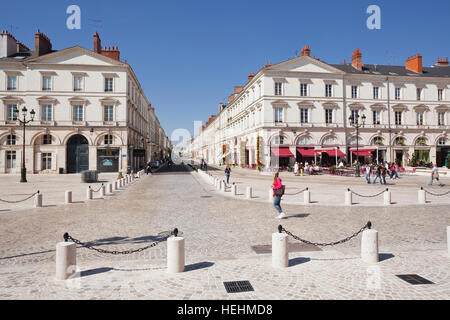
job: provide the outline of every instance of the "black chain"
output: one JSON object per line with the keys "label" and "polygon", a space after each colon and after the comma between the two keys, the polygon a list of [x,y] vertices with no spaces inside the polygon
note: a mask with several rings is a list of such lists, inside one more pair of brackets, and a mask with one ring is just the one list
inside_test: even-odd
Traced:
{"label": "black chain", "polygon": [[96,190],[95,190],[90,187],[93,191],[95,193],[99,192],[102,188],[104,186],[103,182],[102,185]]}
{"label": "black chain", "polygon": [[287,195],[291,196],[300,194],[306,192],[304,191],[309,191],[309,188],[306,188],[298,192],[292,194],[288,194],[286,193],[283,195]]}
{"label": "black chain", "polygon": [[362,195],[355,192],[350,189],[347,189],[353,194],[360,197],[368,198],[372,198],[377,197],[383,194],[387,191],[389,190],[387,189],[377,194],[369,196]]}
{"label": "black chain", "polygon": [[32,198],[33,197],[37,194],[39,194],[39,191],[37,191],[37,192],[24,199],[15,201],[11,201],[0,199],[0,203],[1,202],[12,204],[23,202],[24,202]]}
{"label": "black chain", "polygon": [[174,235],[176,236],[181,234],[181,232],[180,234],[176,228],[174,231],[172,231],[164,236],[161,240],[154,242],[149,245],[148,246],[133,250],[119,251],[110,251],[102,249],[96,248],[88,244],[82,242],[74,238],[67,233],[63,235],[66,242],[70,240],[76,244],[88,249],[91,250],[101,253],[105,254],[120,255],[126,255],[141,252],[148,249],[152,248],[156,246],[162,242],[165,242],[170,236]]}
{"label": "black chain", "polygon": [[349,241],[357,236],[365,230],[370,229],[372,225],[370,221],[367,224],[358,231],[352,235],[342,240],[330,243],[316,243],[312,242],[302,239],[299,237],[294,235],[285,229],[281,226],[279,228],[280,233],[283,232],[290,236],[296,240],[304,243],[321,247],[332,246],[344,243]]}
{"label": "black chain", "polygon": [[426,193],[431,195],[439,197],[441,196],[445,196],[450,194],[450,191],[447,192],[443,194],[436,194],[431,192],[424,189],[423,189]]}

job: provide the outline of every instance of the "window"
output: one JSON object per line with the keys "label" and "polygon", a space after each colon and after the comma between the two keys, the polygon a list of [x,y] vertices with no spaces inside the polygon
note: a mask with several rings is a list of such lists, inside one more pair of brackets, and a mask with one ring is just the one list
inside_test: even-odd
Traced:
{"label": "window", "polygon": [[307,96],[308,92],[307,94],[307,89],[308,85],[303,83],[301,83],[300,86],[300,96]]}
{"label": "window", "polygon": [[308,136],[304,136],[300,137],[297,143],[297,145],[310,145],[311,143],[311,138]]}
{"label": "window", "polygon": [[52,143],[52,136],[48,134],[44,134],[46,135],[43,135],[42,140],[42,144],[45,145],[51,145]]}
{"label": "window", "polygon": [[379,99],[379,87],[373,87],[373,99]]}
{"label": "window", "polygon": [[401,88],[395,88],[395,100],[400,100],[401,98]]}
{"label": "window", "polygon": [[395,124],[398,125],[402,125],[402,111],[396,111],[395,114]]}
{"label": "window", "polygon": [[416,91],[417,96],[417,100],[420,101],[422,97],[422,88],[417,88]]}
{"label": "window", "polygon": [[405,145],[405,138],[403,137],[397,137],[395,140],[395,145],[401,145],[401,146]]}
{"label": "window", "polygon": [[381,111],[379,110],[374,110],[373,113],[373,124],[376,125],[380,125],[381,123]]}
{"label": "window", "polygon": [[283,122],[283,108],[279,107],[275,107],[277,108],[274,108],[275,114],[275,122],[278,123]]}
{"label": "window", "polygon": [[7,151],[6,153],[7,165],[7,169],[12,169],[16,167],[16,151]]}
{"label": "window", "polygon": [[105,135],[104,138],[104,144],[107,145],[112,145],[113,143],[113,136],[111,135]]}
{"label": "window", "polygon": [[447,139],[443,137],[438,140],[438,145],[442,146],[447,144]]}
{"label": "window", "polygon": [[105,92],[112,92],[113,90],[113,78],[105,78]]}
{"label": "window", "polygon": [[300,111],[300,122],[303,123],[308,123],[308,109],[306,108],[301,108]]}
{"label": "window", "polygon": [[325,116],[326,124],[330,124],[333,123],[333,110],[331,109],[325,109]]}
{"label": "window", "polygon": [[42,153],[41,158],[42,156],[42,162],[41,160],[42,166],[41,170],[51,170],[52,166],[52,153]]}
{"label": "window", "polygon": [[45,91],[50,91],[51,89],[51,83],[52,79],[51,76],[43,76],[43,85],[42,90]]}
{"label": "window", "polygon": [[283,145],[284,143],[284,136],[277,136],[276,138],[275,136],[274,143],[276,145]]}
{"label": "window", "polygon": [[17,90],[17,76],[8,76],[8,85],[7,90]]}
{"label": "window", "polygon": [[332,97],[332,85],[330,84],[326,84],[325,87],[325,96],[328,97]]}
{"label": "window", "polygon": [[443,99],[443,89],[438,89],[438,101],[442,101]]}
{"label": "window", "polygon": [[52,121],[52,105],[42,105],[42,121]]}
{"label": "window", "polygon": [[354,99],[358,98],[358,87],[356,86],[352,86],[351,89],[351,97]]}
{"label": "window", "polygon": [[352,117],[351,124],[358,124],[359,122],[359,111],[357,110],[351,110],[351,115]]}
{"label": "window", "polygon": [[11,105],[7,105],[7,120],[10,121],[16,121],[17,119],[17,113],[14,112],[15,110],[18,111],[17,105],[15,104],[9,104]]}
{"label": "window", "polygon": [[423,111],[419,111],[416,116],[417,118],[417,125],[423,125],[424,123],[424,113]]}
{"label": "window", "polygon": [[104,108],[104,121],[107,122],[112,122],[113,120],[113,113],[114,107],[111,105],[105,105]]}
{"label": "window", "polygon": [[378,146],[382,146],[384,145],[383,140],[383,138],[379,136],[377,137],[375,137],[373,141],[373,144]]}
{"label": "window", "polygon": [[84,81],[83,77],[74,77],[74,91],[83,91],[84,87]]}
{"label": "window", "polygon": [[438,125],[440,126],[445,125],[445,113],[443,112],[438,112]]}
{"label": "window", "polygon": [[16,145],[16,135],[8,135],[7,137],[6,144],[9,145]]}
{"label": "window", "polygon": [[421,137],[416,140],[416,145],[422,146],[426,146],[428,142],[428,139],[425,137]]}
{"label": "window", "polygon": [[275,95],[277,96],[281,96],[282,94],[282,83],[280,82],[275,82]]}
{"label": "window", "polygon": [[73,108],[73,121],[83,121],[83,106],[81,105],[74,105]]}

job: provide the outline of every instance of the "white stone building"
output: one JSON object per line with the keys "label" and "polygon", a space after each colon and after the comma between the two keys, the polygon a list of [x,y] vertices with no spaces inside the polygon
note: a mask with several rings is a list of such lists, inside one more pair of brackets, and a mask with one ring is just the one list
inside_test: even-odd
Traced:
{"label": "white stone building", "polygon": [[120,61],[120,53],[118,48],[102,48],[99,34],[94,34],[94,51],[77,46],[55,52],[50,41],[43,33],[35,33],[35,47],[33,52],[6,31],[0,33],[0,173],[19,173],[22,163],[23,132],[12,111],[17,108],[20,117],[22,108],[26,106],[28,113],[33,109],[36,113],[35,120],[27,125],[25,140],[26,169],[28,173],[75,173],[84,170],[97,170],[101,172],[115,172],[142,169],[147,161],[159,159],[163,147],[154,132],[164,132],[130,65]]}
{"label": "white stone building", "polygon": [[362,63],[362,55],[359,49],[353,53],[352,63],[329,64],[310,56],[310,47],[305,47],[300,56],[275,65],[268,64],[256,74],[250,74],[244,87],[235,87],[227,105],[220,104],[218,115],[211,118],[191,142],[188,148],[195,159],[206,159],[208,163],[231,163],[237,165],[255,167],[258,161],[266,167],[293,165],[295,161],[320,161],[325,164],[333,164],[341,158],[348,162],[356,160],[356,129],[352,127],[349,119],[351,115],[360,115],[359,125],[364,114],[366,118],[364,127],[359,129],[359,149],[360,161],[398,161],[405,167],[414,157],[425,162],[437,162],[440,167],[450,162],[450,138],[448,134],[450,126],[450,68],[447,60],[441,59],[432,67],[423,67],[421,55],[408,58],[404,66],[368,65]]}

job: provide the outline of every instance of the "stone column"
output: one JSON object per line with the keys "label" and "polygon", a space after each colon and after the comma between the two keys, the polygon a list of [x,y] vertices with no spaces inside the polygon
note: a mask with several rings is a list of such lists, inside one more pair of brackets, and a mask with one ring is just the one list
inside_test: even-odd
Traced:
{"label": "stone column", "polygon": [[418,191],[418,203],[421,204],[426,204],[426,193],[424,189],[423,191],[423,187],[422,189]]}
{"label": "stone column", "polygon": [[68,204],[72,203],[72,191],[66,191],[65,194],[65,203]]}
{"label": "stone column", "polygon": [[361,256],[363,261],[363,262],[370,263],[375,263],[379,262],[378,241],[378,232],[375,230],[371,229],[369,230],[365,230],[362,234]]}
{"label": "stone column", "polygon": [[304,193],[304,203],[306,204],[310,204],[311,202],[311,194],[309,190],[306,190]]}
{"label": "stone column", "polygon": [[61,242],[56,245],[56,280],[66,280],[76,273],[76,247],[75,243],[71,242]]}
{"label": "stone column", "polygon": [[246,198],[251,199],[252,197],[252,187],[248,186],[246,189]]}
{"label": "stone column", "polygon": [[43,205],[43,195],[41,193],[37,193],[35,196],[34,200],[34,204],[36,208],[42,207]]}
{"label": "stone column", "polygon": [[348,206],[352,206],[352,192],[350,191],[346,191],[345,196],[345,205]]}
{"label": "stone column", "polygon": [[184,271],[185,263],[184,239],[185,238],[179,237],[170,237],[167,241],[167,269],[169,273],[179,273]]}
{"label": "stone column", "polygon": [[288,256],[288,235],[283,233],[272,233],[272,266],[276,268],[284,268],[288,267],[289,263]]}
{"label": "stone column", "polygon": [[391,199],[391,191],[387,190],[386,192],[385,190],[383,197],[384,195],[384,205],[390,205],[392,204]]}
{"label": "stone column", "polygon": [[89,188],[86,191],[86,196],[87,200],[92,200],[93,198],[93,189],[92,191],[91,187],[87,187]]}

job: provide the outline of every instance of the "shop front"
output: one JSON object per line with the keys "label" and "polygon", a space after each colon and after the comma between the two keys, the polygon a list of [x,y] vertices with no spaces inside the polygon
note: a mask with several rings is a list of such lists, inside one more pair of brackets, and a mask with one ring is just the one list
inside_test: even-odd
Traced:
{"label": "shop front", "polygon": [[438,167],[445,167],[449,168],[450,166],[450,140],[449,140],[445,138],[441,138],[440,140],[439,138],[438,144],[436,150],[436,160]]}
{"label": "shop front", "polygon": [[97,171],[101,173],[104,172],[117,172],[119,171],[120,149],[118,148],[98,148],[97,151]]}

